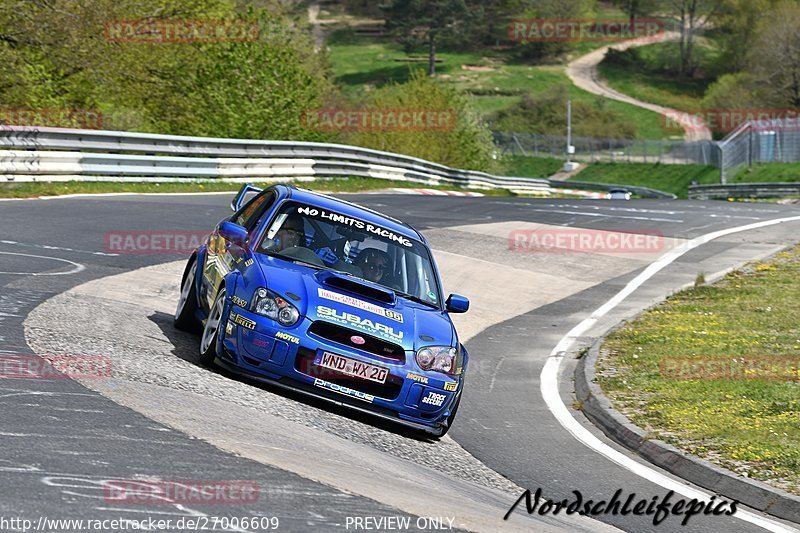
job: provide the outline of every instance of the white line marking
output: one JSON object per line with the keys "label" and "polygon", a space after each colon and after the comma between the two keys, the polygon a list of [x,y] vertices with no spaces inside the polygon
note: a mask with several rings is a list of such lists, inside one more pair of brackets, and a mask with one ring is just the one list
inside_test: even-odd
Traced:
{"label": "white line marking", "polygon": [[117,256],[120,254],[77,249],[39,244],[33,243],[25,243],[7,240],[0,240],[0,244],[14,245],[18,246],[38,248],[50,250],[59,250],[80,253],[84,253],[103,256]]}
{"label": "white line marking", "polygon": [[[558,380],[561,363],[566,352],[575,344],[579,337],[591,329],[597,322],[655,274],[692,249],[717,238],[732,234],[787,222],[800,221],[800,216],[765,221],[717,231],[687,241],[680,246],[668,252],[646,268],[613,297],[568,332],[553,349],[541,372],[540,379],[541,393],[549,409],[564,428],[583,444],[624,468],[641,477],[684,496],[708,502],[710,496],[705,492],[685,485],[621,453],[599,439],[574,418],[561,399],[558,388]],[[773,532],[785,532],[798,531],[775,521],[744,510],[738,510],[734,517]]]}
{"label": "white line marking", "polygon": [[22,275],[41,276],[50,276],[74,274],[85,270],[85,266],[81,264],[65,259],[54,257],[21,253],[7,252],[0,251],[0,254],[22,256],[46,259],[68,263],[75,266],[72,270],[67,271],[44,273],[20,272],[4,272],[0,271],[0,274]]}

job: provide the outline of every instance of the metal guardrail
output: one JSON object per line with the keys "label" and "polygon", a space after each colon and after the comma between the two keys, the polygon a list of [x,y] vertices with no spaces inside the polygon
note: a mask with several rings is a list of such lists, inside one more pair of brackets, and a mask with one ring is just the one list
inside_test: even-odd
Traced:
{"label": "metal guardrail", "polygon": [[627,185],[603,184],[575,181],[571,180],[567,181],[552,180],[548,180],[553,187],[561,187],[582,190],[595,190],[610,191],[616,189],[624,189],[635,195],[648,198],[676,199],[677,195],[645,187]]}
{"label": "metal guardrail", "polygon": [[502,188],[523,192],[549,192],[549,182],[543,179],[496,176],[481,172],[455,169],[413,157],[346,145],[320,143],[209,138],[97,130],[83,130],[41,127],[0,126],[0,179],[7,181],[63,181],[68,180],[91,181],[179,181],[213,179],[244,181],[255,179],[262,181],[279,178],[312,179],[318,177],[356,176],[414,182],[430,185],[450,184],[468,188]]}
{"label": "metal guardrail", "polygon": [[[234,182],[278,180],[288,178],[301,181],[333,177],[356,176],[418,183],[428,185],[449,185],[477,189],[500,188],[522,193],[551,194],[553,187],[602,191],[616,188],[606,185],[498,175],[457,169],[408,156],[347,145],[305,142],[226,139],[96,130],[83,130],[41,127],[0,126],[0,181],[137,181],[160,182],[225,180]],[[668,194],[642,187],[624,186],[636,195],[657,198],[674,197]]]}
{"label": "metal guardrail", "polygon": [[793,196],[800,197],[800,182],[784,182],[774,183],[756,183],[713,185],[702,185],[690,186],[688,195],[689,199],[706,200],[734,198],[772,198]]}

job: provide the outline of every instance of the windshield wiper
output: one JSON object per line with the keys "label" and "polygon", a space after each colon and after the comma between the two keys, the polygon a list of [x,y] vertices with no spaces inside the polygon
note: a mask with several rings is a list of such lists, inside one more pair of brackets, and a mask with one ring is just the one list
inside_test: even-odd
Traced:
{"label": "windshield wiper", "polygon": [[395,293],[398,295],[413,301],[419,303],[432,307],[439,309],[438,305],[431,302],[415,295],[410,294],[395,290]]}

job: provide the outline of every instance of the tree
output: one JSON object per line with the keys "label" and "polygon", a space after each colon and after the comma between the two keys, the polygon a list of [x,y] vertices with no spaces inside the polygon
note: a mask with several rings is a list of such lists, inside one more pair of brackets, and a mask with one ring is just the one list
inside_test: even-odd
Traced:
{"label": "tree", "polygon": [[471,20],[472,15],[464,0],[392,0],[381,6],[385,16],[387,29],[395,33],[403,44],[410,50],[424,42],[428,49],[428,76],[435,76],[436,48],[439,39],[455,36],[459,31],[464,30]]}
{"label": "tree", "polygon": [[722,0],[666,0],[665,5],[679,21],[679,30],[680,34],[679,41],[680,56],[679,73],[684,76],[692,76],[696,68],[694,60],[694,46],[697,32],[706,25],[719,9]]}
{"label": "tree", "polygon": [[778,0],[722,0],[717,14],[714,20],[714,26],[718,33],[717,39],[723,52],[718,63],[727,68],[736,71],[746,68],[747,56],[755,38],[758,25],[753,23],[763,14],[771,10],[776,4]]}
{"label": "tree", "polygon": [[625,12],[628,16],[631,23],[637,18],[648,15],[654,12],[656,8],[656,0],[614,0],[614,4]]}
{"label": "tree", "polygon": [[749,54],[749,71],[758,84],[768,90],[763,91],[770,105],[800,108],[800,31],[800,5],[793,1],[784,0],[762,18],[758,26],[757,36]]}
{"label": "tree", "polygon": [[490,131],[472,109],[468,97],[448,83],[426,76],[422,70],[411,72],[410,80],[403,84],[390,84],[374,91],[366,103],[369,110],[374,111],[415,110],[432,112],[437,116],[444,112],[447,117],[431,126],[391,129],[387,128],[370,131],[360,130],[344,135],[342,140],[348,144],[409,155],[440,163],[456,168],[478,170],[490,172],[495,171],[493,153],[495,149]]}

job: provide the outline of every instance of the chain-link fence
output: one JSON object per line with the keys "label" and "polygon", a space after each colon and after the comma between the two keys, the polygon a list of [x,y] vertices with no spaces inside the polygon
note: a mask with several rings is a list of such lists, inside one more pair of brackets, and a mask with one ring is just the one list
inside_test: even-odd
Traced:
{"label": "chain-link fence", "polygon": [[796,122],[790,126],[784,121],[777,119],[768,122],[760,121],[752,121],[744,123],[718,143],[720,150],[720,157],[721,181],[724,183],[746,167],[760,163],[783,162],[800,162],[800,130]]}
{"label": "chain-link fence", "polygon": [[[622,162],[680,164],[702,164],[716,166],[720,164],[719,149],[716,143],[709,141],[699,141],[693,142],[661,140],[602,139],[582,137],[572,137],[572,145],[576,148],[572,160],[590,162]],[[565,158],[567,142],[566,136],[559,136],[525,133],[493,132],[495,143],[501,150],[503,154],[533,157],[546,157]]]}

